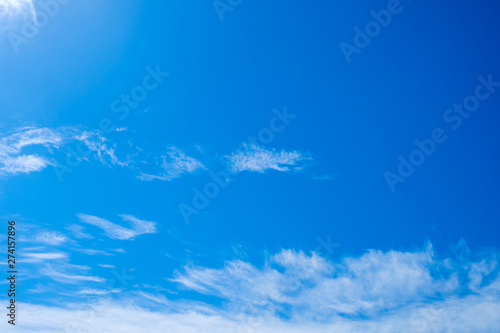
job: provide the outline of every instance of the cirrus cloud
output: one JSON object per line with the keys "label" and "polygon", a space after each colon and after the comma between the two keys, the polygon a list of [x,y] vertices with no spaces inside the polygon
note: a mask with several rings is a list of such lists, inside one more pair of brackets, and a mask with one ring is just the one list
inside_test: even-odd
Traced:
{"label": "cirrus cloud", "polygon": [[301,169],[301,164],[307,160],[310,160],[311,158],[297,151],[284,151],[286,150],[277,151],[274,149],[268,149],[252,144],[243,144],[242,148],[238,150],[230,155],[225,156],[229,163],[231,170],[235,173],[245,171],[257,172],[262,173],[270,169],[278,171],[289,171],[294,170],[296,171]]}
{"label": "cirrus cloud", "polygon": [[[430,245],[420,251],[369,251],[360,256],[348,256],[336,261],[327,260],[314,253],[309,254],[291,250],[283,250],[267,258],[262,268],[241,260],[228,261],[220,269],[188,265],[171,280],[187,289],[221,298],[223,305],[211,305],[169,297],[160,293],[122,292],[113,300],[106,298],[88,303],[69,303],[56,307],[22,303],[22,308],[31,315],[17,325],[16,332],[30,332],[35,329],[43,333],[68,330],[119,332],[162,332],[166,329],[178,333],[207,332],[319,333],[334,332],[358,333],[393,332],[494,332],[500,325],[500,280],[496,262],[497,252],[482,253],[475,258],[465,257],[436,258]],[[61,273],[53,269],[47,269],[51,278],[65,282],[93,283],[101,281],[98,277]],[[77,295],[85,294],[97,296],[109,294],[109,290],[84,288]],[[50,320],[57,314],[58,321]]]}

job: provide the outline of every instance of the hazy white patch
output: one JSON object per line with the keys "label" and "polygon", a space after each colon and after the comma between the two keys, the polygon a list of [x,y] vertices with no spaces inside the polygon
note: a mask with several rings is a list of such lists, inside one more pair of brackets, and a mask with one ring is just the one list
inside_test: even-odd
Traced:
{"label": "hazy white patch", "polygon": [[288,171],[292,170],[297,171],[301,169],[301,163],[312,158],[310,158],[297,151],[292,151],[288,152],[284,150],[278,151],[274,149],[267,149],[259,146],[248,144],[244,144],[242,148],[231,154],[225,157],[229,162],[231,170],[235,173],[245,171],[257,172],[262,173],[270,169],[278,171]]}
{"label": "hazy white patch", "polygon": [[170,181],[181,176],[182,175],[188,173],[193,173],[198,170],[206,169],[204,165],[199,161],[186,155],[176,147],[170,146],[167,150],[166,154],[161,156],[161,171],[156,174],[146,173],[142,172],[137,177],[142,180],[147,181],[157,180]]}
{"label": "hazy white patch", "polygon": [[26,16],[30,17],[33,22],[36,22],[36,12],[33,4],[33,0],[0,0],[0,19],[11,18],[19,15]]}
{"label": "hazy white patch", "polygon": [[42,231],[35,234],[32,238],[33,241],[39,243],[43,243],[51,245],[60,245],[64,243],[68,240],[67,237],[62,234],[58,232],[46,231]]}

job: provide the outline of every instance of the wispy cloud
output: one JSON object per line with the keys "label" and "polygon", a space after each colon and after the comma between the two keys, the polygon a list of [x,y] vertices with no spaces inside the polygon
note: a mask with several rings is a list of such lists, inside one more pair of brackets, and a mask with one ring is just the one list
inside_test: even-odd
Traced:
{"label": "wispy cloud", "polygon": [[59,147],[65,138],[65,133],[71,128],[65,127],[58,129],[41,128],[31,127],[22,127],[17,129],[11,134],[1,139],[2,147],[2,151],[10,153],[17,153],[24,147],[34,145],[42,145],[48,147]]}
{"label": "wispy cloud", "polygon": [[[44,246],[58,246],[71,241],[68,237],[62,233],[58,231],[54,231],[45,229],[37,225],[27,224],[22,224],[23,231],[19,237],[20,241],[30,244],[31,251],[36,251],[36,249],[44,249]],[[24,250],[28,251],[28,249],[23,247]]]}
{"label": "wispy cloud", "polygon": [[201,169],[205,169],[205,166],[199,161],[191,157],[186,155],[176,147],[170,146],[165,154],[161,156],[161,171],[156,174],[146,173],[141,173],[138,177],[139,179],[147,181],[156,180],[170,181],[181,176],[181,175],[194,172]]}
{"label": "wispy cloud", "polygon": [[129,162],[125,161],[121,161],[115,154],[116,144],[111,144],[97,129],[92,131],[85,131],[75,138],[80,141],[84,142],[88,148],[92,151],[96,153],[98,159],[102,164],[110,166],[111,165],[127,166]]}
{"label": "wispy cloud", "polygon": [[34,235],[31,239],[34,242],[38,243],[42,243],[50,245],[60,245],[68,241],[68,238],[62,234],[58,232],[48,231],[41,231]]}
{"label": "wispy cloud", "polygon": [[[121,166],[129,166],[129,161],[124,161],[118,158],[115,152],[116,144],[113,144],[97,130],[88,131],[83,129],[82,126],[61,126],[63,127],[51,128],[23,127],[19,128],[0,138],[0,173],[14,175],[22,173],[29,173],[39,171],[50,165],[56,165],[55,159],[51,157],[42,156],[35,154],[22,154],[22,150],[26,147],[33,146],[40,146],[45,147],[48,155],[53,155],[59,152],[60,161],[64,161],[67,158],[89,161],[94,159],[105,165],[110,166],[116,165]],[[77,142],[81,142],[85,144],[79,147],[76,153],[73,146],[69,150],[65,149],[65,145]]]}
{"label": "wispy cloud", "polygon": [[[313,253],[309,256],[301,252],[285,250],[270,258],[267,265],[260,269],[242,261],[230,261],[221,269],[187,266],[184,273],[172,280],[201,293],[220,297],[232,301],[234,307],[247,309],[251,311],[262,308],[263,304],[272,304],[278,312],[288,317],[302,318],[304,320],[326,320],[334,316],[379,316],[389,311],[408,310],[418,304],[422,304],[431,299],[454,298],[468,290],[473,299],[472,292],[492,295],[488,290],[500,290],[500,280],[497,274],[491,275],[494,270],[498,271],[495,259],[466,265],[468,272],[463,270],[459,264],[453,264],[450,260],[440,261],[434,259],[430,246],[427,250],[419,252],[406,252],[390,251],[385,253],[378,251],[371,251],[358,258],[345,258],[342,262],[335,264],[324,259]],[[489,276],[490,286],[480,284]]]}
{"label": "wispy cloud", "polygon": [[29,173],[39,171],[43,169],[49,165],[54,165],[48,159],[35,155],[21,155],[16,157],[8,156],[2,160],[3,165],[0,169],[1,170],[9,174],[15,175],[21,173]]}
{"label": "wispy cloud", "polygon": [[122,290],[116,289],[109,290],[107,289],[99,289],[85,288],[87,289],[83,289],[76,292],[77,295],[90,295],[103,296],[112,293],[117,293],[121,291]]}
{"label": "wispy cloud", "polygon": [[67,259],[68,257],[67,253],[61,252],[41,252],[33,253],[35,252],[31,252],[27,253],[22,253],[21,260],[20,259],[21,262],[30,263],[40,263],[49,260],[58,260]]}
{"label": "wispy cloud", "polygon": [[103,255],[107,256],[114,255],[110,253],[103,250],[98,249],[82,248],[75,248],[74,250],[78,252],[83,253],[89,255]]}
{"label": "wispy cloud", "polygon": [[[88,275],[72,274],[65,271],[61,271],[54,267],[50,265],[46,265],[45,267],[40,270],[40,273],[54,280],[64,283],[92,282],[105,282],[105,279],[95,276]],[[89,267],[72,265],[70,266],[74,269],[87,270]],[[65,268],[69,267],[69,265],[64,265]]]}
{"label": "wispy cloud", "polygon": [[137,236],[144,234],[151,234],[156,233],[156,226],[155,222],[141,220],[131,215],[120,215],[121,218],[131,224],[132,228],[127,228],[109,221],[105,219],[98,217],[81,213],[76,216],[83,222],[92,225],[102,229],[108,237],[121,240],[129,240],[133,239]]}
{"label": "wispy cloud", "polygon": [[91,239],[95,238],[91,235],[84,232],[84,227],[80,225],[74,224],[72,224],[68,226],[67,225],[66,230],[67,230],[72,233],[72,234],[75,238],[82,239]]}
{"label": "wispy cloud", "polygon": [[9,135],[0,138],[0,172],[10,174],[28,173],[42,170],[49,165],[53,164],[50,159],[36,155],[21,155],[21,150],[25,147],[33,145],[41,145],[47,148],[58,147],[62,140],[62,136],[58,133],[49,129],[45,128],[23,127],[18,129]]}
{"label": "wispy cloud", "polygon": [[[64,126],[55,128],[20,127],[0,138],[0,174],[13,175],[40,171],[50,165],[55,166],[68,164],[68,160],[77,165],[83,161],[89,162],[96,161],[103,165],[110,167],[126,167],[135,173],[139,179],[149,181],[157,179],[167,181],[177,178],[185,174],[192,173],[205,167],[200,161],[187,155],[179,149],[173,146],[169,146],[164,153],[159,155],[153,152],[144,152],[142,148],[130,142],[121,146],[107,138],[99,130],[87,130],[82,126]],[[23,154],[23,149],[30,146],[38,146],[45,147],[47,152],[42,155],[38,154]],[[124,127],[116,128],[115,133],[128,130]],[[143,171],[148,168],[150,172]]]}
{"label": "wispy cloud", "polygon": [[311,158],[297,151],[291,151],[289,152],[284,150],[278,151],[274,149],[268,149],[251,144],[244,144],[242,148],[231,154],[225,157],[229,162],[231,168],[234,173],[244,171],[249,171],[262,173],[270,169],[280,171],[300,170],[303,162],[311,159]]}
{"label": "wispy cloud", "polygon": [[[339,332],[355,333],[368,332],[494,332],[500,325],[500,280],[496,263],[497,252],[483,253],[473,261],[469,258],[436,259],[431,246],[422,250],[410,252],[392,251],[384,252],[371,250],[359,257],[347,257],[335,263],[317,255],[289,250],[284,250],[268,258],[262,268],[240,260],[229,261],[221,268],[187,266],[173,280],[186,288],[222,298],[224,306],[210,306],[202,303],[171,299],[160,293],[128,293],[113,302],[103,301],[89,305],[74,303],[58,307],[52,307],[24,304],[24,311],[31,314],[15,329],[22,333],[41,327],[40,332],[45,333],[74,328],[86,331],[129,332],[141,331],[160,332],[166,327],[175,332],[232,332],[297,333],[307,332],[316,333]],[[79,291],[83,295],[104,295],[107,291],[87,287]],[[54,273],[49,271],[51,276],[66,278]],[[56,313],[58,321],[50,320]]]}
{"label": "wispy cloud", "polygon": [[32,294],[49,293],[53,293],[55,288],[52,286],[45,285],[45,284],[38,283],[32,288],[27,290],[28,293]]}
{"label": "wispy cloud", "polygon": [[22,127],[17,129],[8,135],[0,138],[0,173],[5,174],[10,174],[14,175],[22,173],[29,173],[39,171],[50,165],[54,164],[52,159],[33,154],[21,154],[23,148],[30,146],[39,145],[44,147],[48,150],[56,149],[75,132],[75,128],[63,127],[57,129],[39,128],[31,127]]}

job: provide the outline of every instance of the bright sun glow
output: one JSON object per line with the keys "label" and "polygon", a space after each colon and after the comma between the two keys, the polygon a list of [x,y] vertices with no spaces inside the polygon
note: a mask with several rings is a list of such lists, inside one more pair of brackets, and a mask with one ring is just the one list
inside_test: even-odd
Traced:
{"label": "bright sun glow", "polygon": [[12,17],[20,15],[29,15],[34,20],[36,16],[35,8],[34,10],[33,0],[0,0],[0,16],[3,20],[3,18]]}

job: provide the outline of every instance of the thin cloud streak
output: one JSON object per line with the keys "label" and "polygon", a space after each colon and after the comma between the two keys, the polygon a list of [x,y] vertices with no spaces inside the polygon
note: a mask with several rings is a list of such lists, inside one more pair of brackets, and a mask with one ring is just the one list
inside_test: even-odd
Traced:
{"label": "thin cloud streak", "polygon": [[43,262],[47,260],[52,260],[67,259],[68,257],[67,253],[61,252],[47,252],[45,253],[41,252],[37,253],[33,253],[29,252],[30,253],[22,253],[21,257],[20,262],[31,263],[39,263]]}
{"label": "thin cloud streak", "polygon": [[103,230],[106,236],[113,239],[126,240],[131,240],[140,235],[145,234],[151,234],[156,233],[156,222],[141,220],[131,215],[120,215],[122,219],[132,224],[132,228],[127,228],[99,217],[80,213],[76,216],[83,222],[95,226]]}
{"label": "thin cloud streak", "polygon": [[[47,265],[46,267],[41,269],[40,272],[46,276],[54,280],[64,283],[68,283],[91,282],[97,282],[101,283],[107,281],[101,277],[86,275],[70,274],[56,270],[51,266]],[[77,267],[80,269],[83,267]],[[73,268],[76,268],[74,265]]]}

